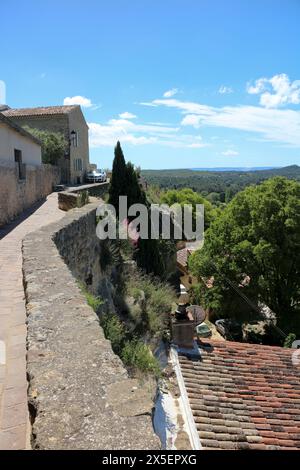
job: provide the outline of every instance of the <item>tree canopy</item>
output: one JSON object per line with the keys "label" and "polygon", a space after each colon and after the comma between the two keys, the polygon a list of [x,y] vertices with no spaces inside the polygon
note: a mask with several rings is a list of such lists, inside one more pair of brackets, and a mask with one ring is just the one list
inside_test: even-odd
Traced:
{"label": "tree canopy", "polygon": [[26,130],[40,140],[42,145],[42,162],[48,164],[56,165],[59,159],[64,157],[65,153],[67,149],[67,143],[65,138],[63,134],[58,132],[57,133],[24,126]]}
{"label": "tree canopy", "polygon": [[170,206],[176,203],[180,204],[183,208],[184,205],[191,205],[193,208],[193,213],[195,216],[196,206],[198,204],[204,204],[204,211],[205,228],[208,227],[213,218],[213,207],[209,201],[208,201],[198,193],[189,188],[184,188],[179,190],[169,190],[162,194],[161,201],[169,205]]}
{"label": "tree canopy", "polygon": [[232,307],[232,298],[236,296],[229,282],[237,286],[240,292],[248,297],[255,303],[262,302],[272,309],[276,314],[279,322],[282,326],[288,321],[298,319],[300,315],[300,183],[281,177],[274,177],[257,186],[251,186],[236,195],[233,199],[213,222],[207,231],[203,249],[196,252],[190,257],[189,265],[192,273],[200,279],[214,277],[213,287],[209,289],[203,288],[203,295],[206,306],[225,316],[229,314]]}

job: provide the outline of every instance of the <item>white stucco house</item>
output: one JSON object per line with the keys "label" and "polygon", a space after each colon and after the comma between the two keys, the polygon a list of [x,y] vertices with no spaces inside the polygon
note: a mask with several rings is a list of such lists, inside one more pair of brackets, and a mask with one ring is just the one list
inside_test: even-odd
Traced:
{"label": "white stucco house", "polygon": [[20,213],[38,201],[43,199],[53,191],[53,187],[60,182],[60,171],[56,166],[42,164],[41,145],[40,141],[2,113],[0,108],[0,227],[16,217]]}
{"label": "white stucco house", "polygon": [[41,142],[33,136],[0,112],[0,162],[17,163],[21,172],[20,176],[22,177],[23,165],[40,166],[42,162],[41,151]]}

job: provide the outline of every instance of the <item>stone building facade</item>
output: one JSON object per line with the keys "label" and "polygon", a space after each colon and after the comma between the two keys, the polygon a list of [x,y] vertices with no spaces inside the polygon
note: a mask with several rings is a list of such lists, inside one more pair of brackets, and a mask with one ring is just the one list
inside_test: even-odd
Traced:
{"label": "stone building facade", "polygon": [[71,105],[69,106],[58,106],[31,108],[15,109],[7,109],[2,113],[19,125],[63,134],[66,140],[66,151],[64,157],[57,162],[61,172],[62,183],[76,184],[84,182],[85,173],[89,170],[89,155],[88,132],[88,127],[81,109],[80,105]]}

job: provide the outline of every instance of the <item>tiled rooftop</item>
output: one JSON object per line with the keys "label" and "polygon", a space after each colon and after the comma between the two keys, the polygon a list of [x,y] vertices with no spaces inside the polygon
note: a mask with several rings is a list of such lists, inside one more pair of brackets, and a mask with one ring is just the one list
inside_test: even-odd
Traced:
{"label": "tiled rooftop", "polygon": [[184,268],[188,267],[187,266],[187,262],[188,258],[192,251],[187,248],[184,248],[177,251],[177,263],[181,265]]}
{"label": "tiled rooftop", "polygon": [[292,364],[292,350],[276,347],[224,341],[209,341],[201,350],[201,360],[179,353],[179,361],[192,412],[201,443],[204,449],[255,449],[260,450],[289,449],[300,449],[300,367]]}
{"label": "tiled rooftop", "polygon": [[66,114],[70,112],[79,105],[69,105],[67,106],[52,106],[44,107],[28,108],[24,108],[12,109],[10,108],[3,112],[4,115],[9,117],[38,116],[47,115]]}

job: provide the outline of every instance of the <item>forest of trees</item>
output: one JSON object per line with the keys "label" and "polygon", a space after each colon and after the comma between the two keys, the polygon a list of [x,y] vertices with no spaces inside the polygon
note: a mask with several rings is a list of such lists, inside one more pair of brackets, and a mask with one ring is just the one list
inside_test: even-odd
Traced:
{"label": "forest of trees", "polygon": [[233,198],[233,196],[246,187],[252,184],[257,184],[269,178],[276,176],[283,176],[293,179],[300,180],[300,167],[296,165],[268,170],[244,171],[199,171],[186,169],[170,170],[143,170],[142,175],[150,185],[155,185],[163,189],[174,189],[189,188],[199,193],[211,202],[216,205],[228,202]]}

